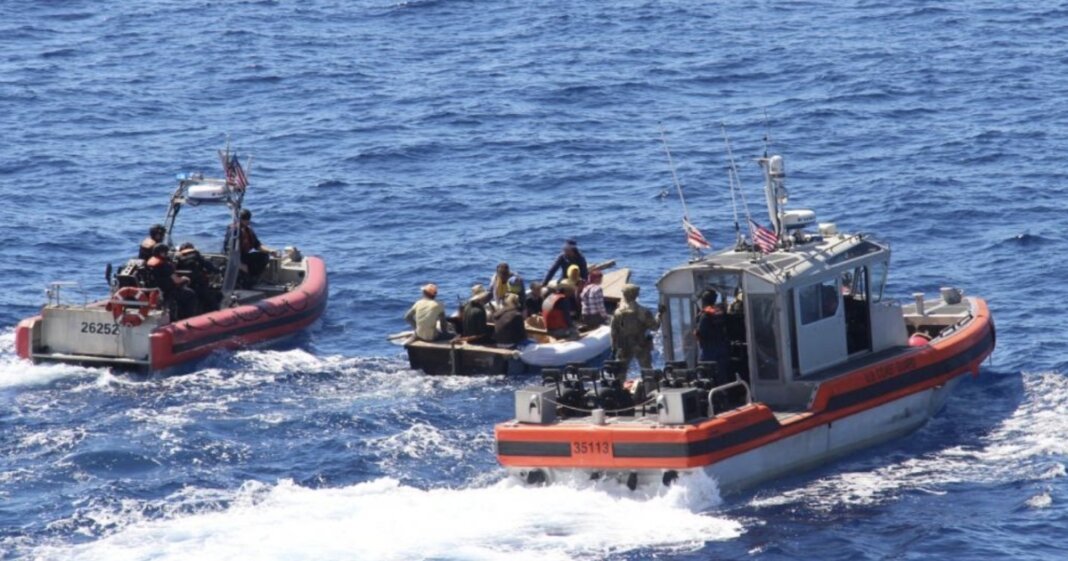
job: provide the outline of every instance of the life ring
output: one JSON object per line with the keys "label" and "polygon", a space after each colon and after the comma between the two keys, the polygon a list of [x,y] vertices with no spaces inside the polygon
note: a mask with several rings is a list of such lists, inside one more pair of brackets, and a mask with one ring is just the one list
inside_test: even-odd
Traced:
{"label": "life ring", "polygon": [[[107,304],[106,309],[112,312],[114,319],[122,325],[133,327],[139,326],[152,310],[158,306],[159,290],[147,290],[135,287],[123,287],[118,290]],[[135,301],[141,303],[138,305],[126,305],[127,301]],[[136,310],[130,310],[136,306]]]}

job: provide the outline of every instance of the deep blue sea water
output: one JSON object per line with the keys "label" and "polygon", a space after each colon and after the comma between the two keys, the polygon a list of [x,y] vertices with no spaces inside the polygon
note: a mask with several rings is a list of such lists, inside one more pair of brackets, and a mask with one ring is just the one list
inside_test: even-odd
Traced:
{"label": "deep blue sea water", "polygon": [[[152,0],[124,2],[6,0],[0,4],[0,207],[0,326],[0,559],[564,560],[569,559],[1068,559],[1068,361],[1063,221],[1068,147],[1068,7],[1052,3],[956,2],[692,2],[254,1]],[[951,284],[988,299],[999,327],[998,350],[979,378],[962,384],[942,415],[912,436],[739,496],[719,497],[714,482],[695,478],[656,496],[593,486],[526,489],[507,482],[492,453],[492,425],[511,416],[511,393],[525,379],[429,377],[408,370],[400,350],[385,341],[422,283],[436,281],[451,301],[505,259],[531,279],[542,274],[565,237],[576,237],[591,260],[619,258],[652,303],[658,274],[685,259],[678,198],[656,196],[672,187],[657,128],[667,129],[694,220],[719,247],[733,240],[721,123],[730,135],[756,213],[765,111],[773,150],[785,154],[792,202],[847,230],[876,233],[895,247],[889,292],[904,299]],[[263,242],[324,255],[330,269],[331,301],[323,321],[297,340],[277,348],[213,355],[180,376],[145,379],[69,366],[29,366],[13,356],[13,325],[41,307],[49,280],[78,280],[94,297],[103,293],[103,266],[129,256],[149,224],[161,220],[176,172],[218,170],[215,152],[228,137],[242,154],[253,154],[249,203]]]}

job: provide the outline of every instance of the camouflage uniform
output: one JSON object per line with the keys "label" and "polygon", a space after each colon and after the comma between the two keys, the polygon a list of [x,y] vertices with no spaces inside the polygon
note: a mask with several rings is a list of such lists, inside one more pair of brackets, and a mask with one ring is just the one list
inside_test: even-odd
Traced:
{"label": "camouflage uniform", "polygon": [[616,360],[622,361],[626,368],[629,368],[632,359],[636,358],[642,368],[652,368],[651,360],[652,340],[647,336],[647,332],[658,328],[660,321],[655,315],[646,308],[637,303],[640,288],[636,285],[628,284],[622,290],[624,300],[617,309],[611,319],[611,334],[613,350]]}

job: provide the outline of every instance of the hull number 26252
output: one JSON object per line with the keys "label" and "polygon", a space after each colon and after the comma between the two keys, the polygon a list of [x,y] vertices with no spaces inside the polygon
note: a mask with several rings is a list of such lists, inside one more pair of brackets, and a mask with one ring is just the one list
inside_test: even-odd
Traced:
{"label": "hull number 26252", "polygon": [[81,333],[105,335],[117,335],[120,331],[120,326],[115,323],[91,322],[81,322]]}

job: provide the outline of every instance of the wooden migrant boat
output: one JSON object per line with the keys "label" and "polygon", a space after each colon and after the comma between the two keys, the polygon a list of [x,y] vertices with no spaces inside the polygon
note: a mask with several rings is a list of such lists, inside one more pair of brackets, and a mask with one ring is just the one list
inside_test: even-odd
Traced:
{"label": "wooden migrant boat", "polygon": [[[202,357],[218,349],[233,349],[276,341],[305,328],[321,316],[327,303],[328,291],[325,263],[320,257],[302,256],[295,247],[271,256],[264,272],[251,287],[239,288],[240,252],[238,236],[225,235],[220,253],[200,252],[221,271],[210,279],[210,291],[222,308],[174,322],[172,308],[151,284],[142,260],[132,259],[115,276],[108,265],[109,298],[81,305],[63,302],[62,293],[65,283],[53,283],[48,290],[49,299],[39,315],[21,321],[16,330],[16,354],[34,362],[57,362],[109,366],[144,371],[164,371]],[[227,150],[220,153],[228,179],[207,178],[200,174],[181,176],[170,201],[165,221],[167,243],[171,248],[176,219],[181,209],[221,209],[227,222],[215,225],[219,233],[236,232],[248,182],[236,156]]]}
{"label": "wooden migrant boat", "polygon": [[[532,343],[512,349],[472,343],[461,337],[448,341],[429,342],[410,339],[404,343],[411,367],[432,375],[517,375],[535,373],[544,368],[561,368],[568,364],[598,365],[611,356],[611,343],[610,328],[606,325],[593,329],[581,330],[579,340],[555,340],[542,329],[527,327]],[[622,288],[630,279],[630,269],[605,270],[601,284],[605,297],[606,307],[610,314],[622,299]],[[590,268],[605,268],[614,265],[614,260]],[[393,339],[407,338],[411,331],[389,337]]]}

